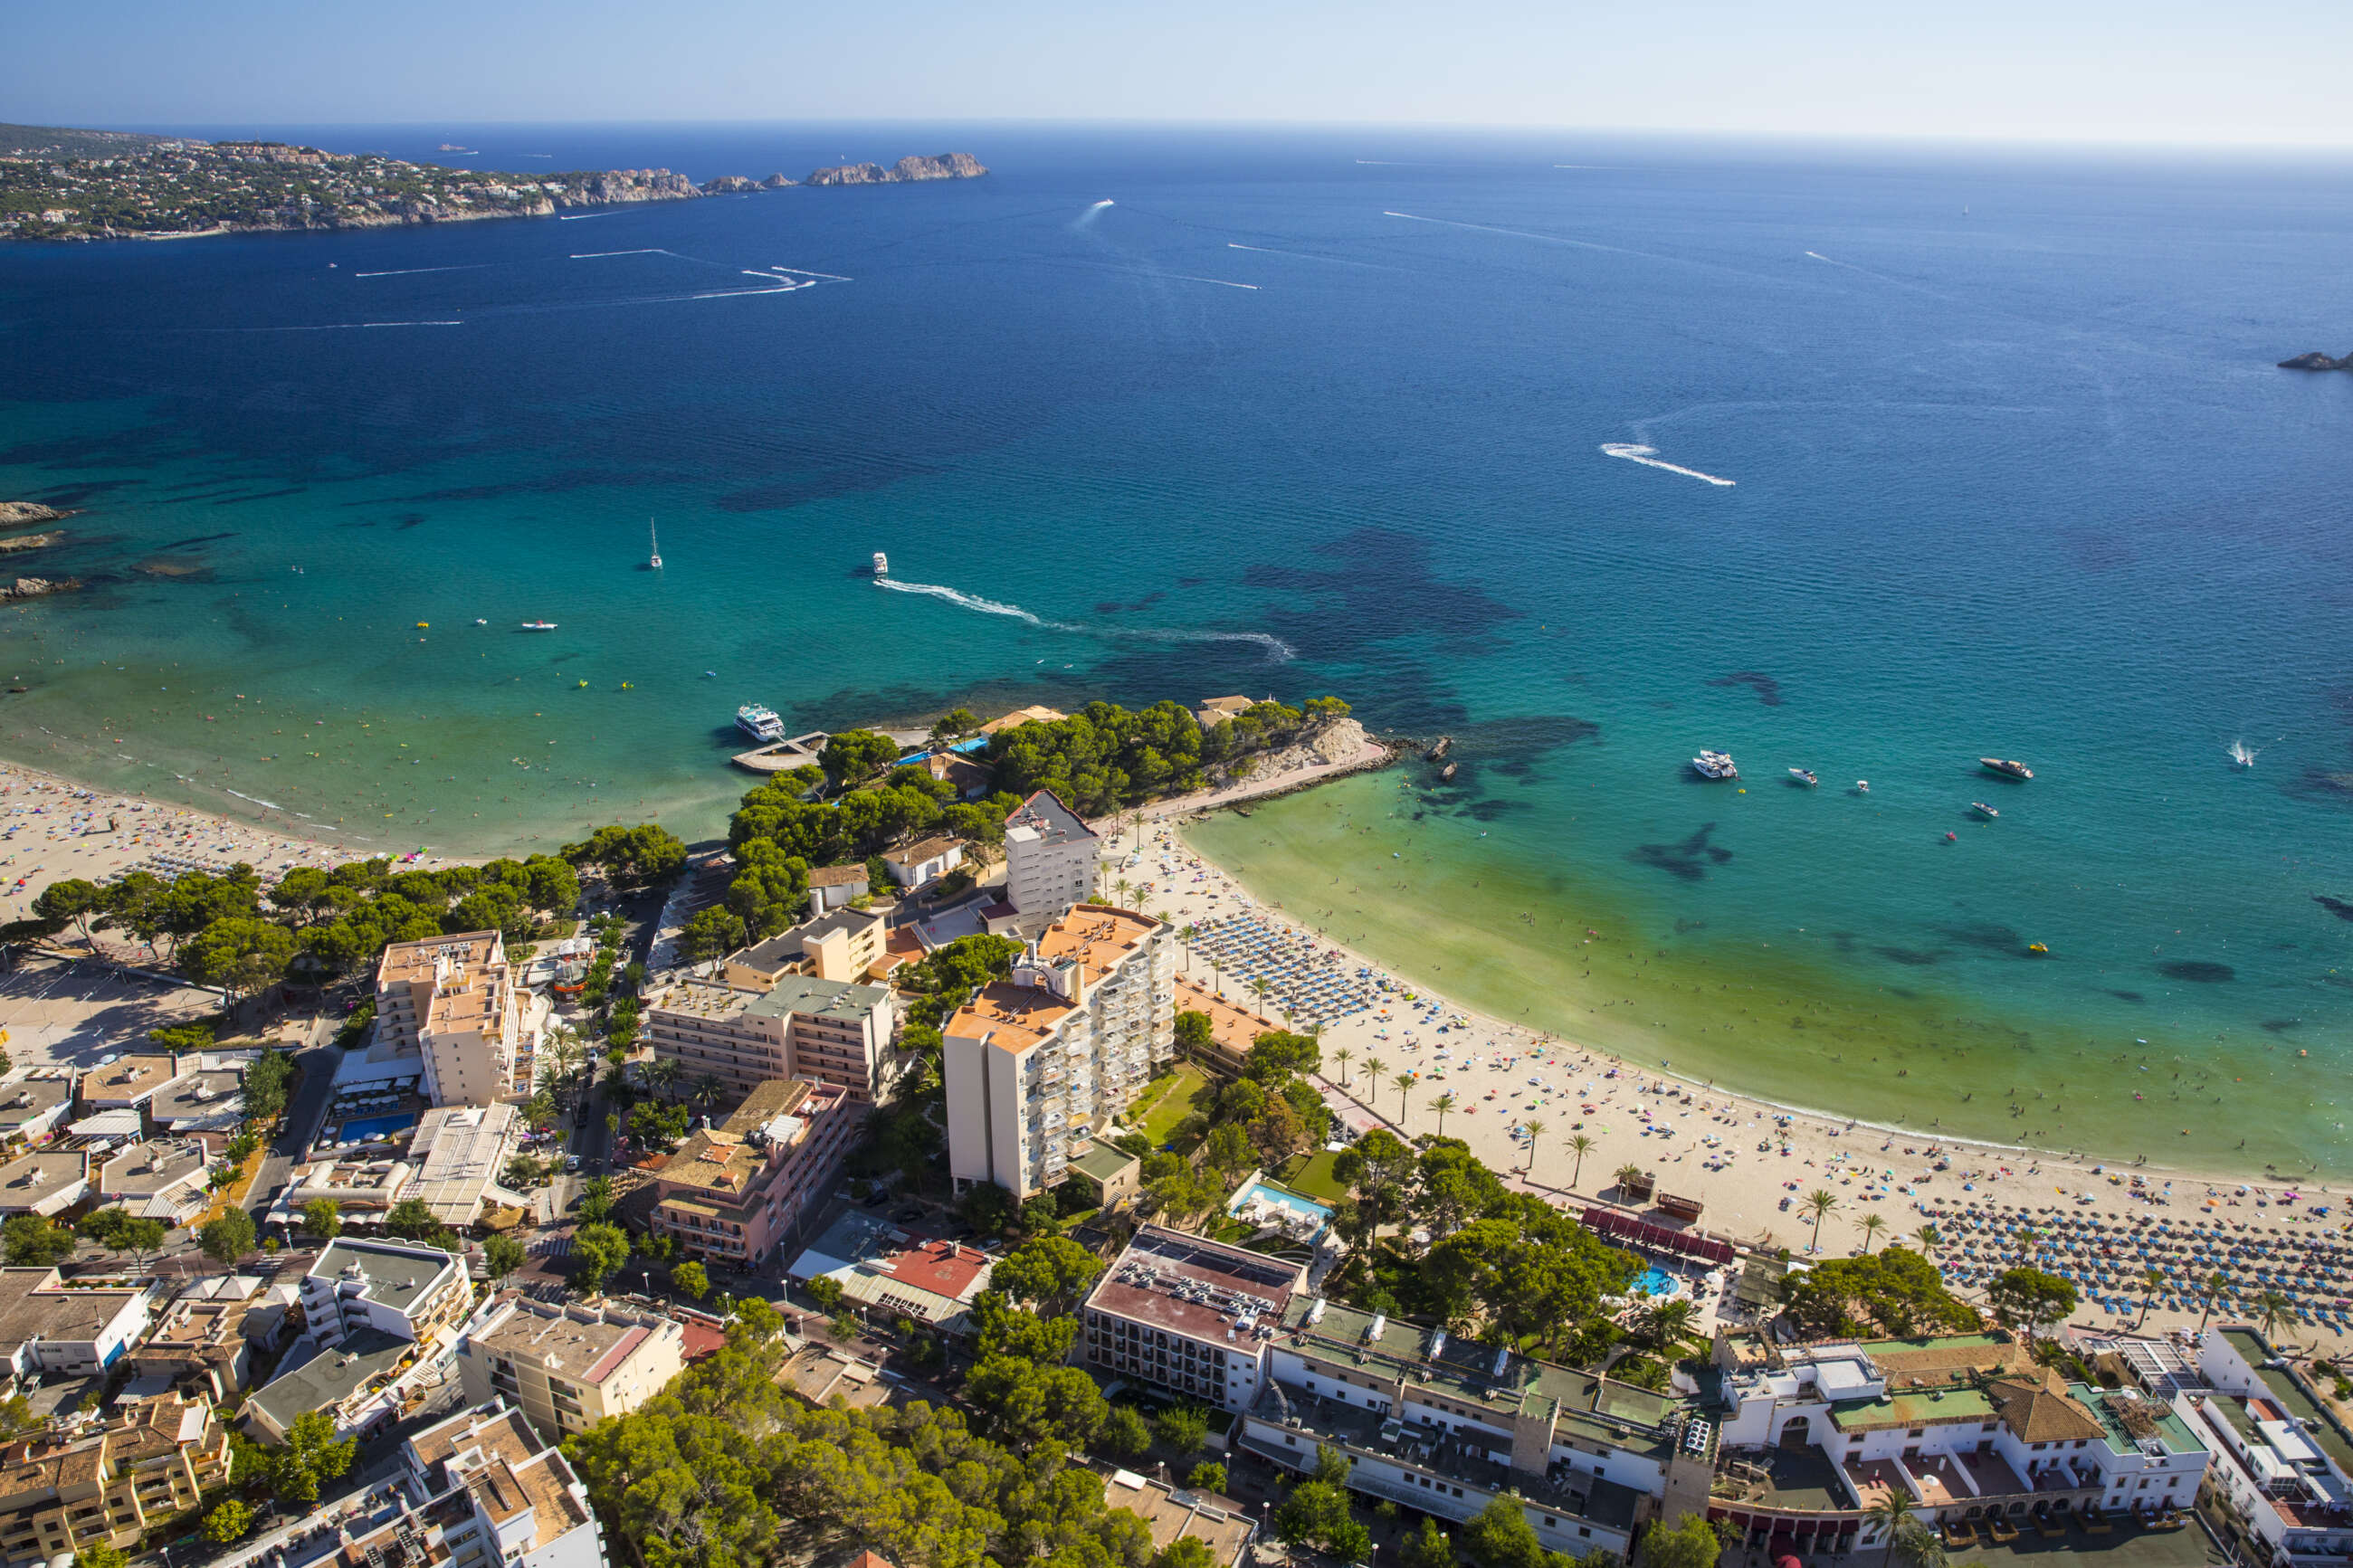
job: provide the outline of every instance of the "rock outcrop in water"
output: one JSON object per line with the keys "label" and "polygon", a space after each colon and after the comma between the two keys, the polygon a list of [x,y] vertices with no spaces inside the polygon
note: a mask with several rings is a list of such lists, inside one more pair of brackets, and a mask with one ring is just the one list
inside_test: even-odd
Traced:
{"label": "rock outcrop in water", "polygon": [[814,186],[868,184],[972,178],[987,175],[987,169],[968,153],[953,153],[929,156],[908,156],[887,170],[876,163],[867,163],[821,168],[811,173],[805,184]]}
{"label": "rock outcrop in water", "polygon": [[2278,367],[2295,370],[2318,372],[2332,371],[2353,371],[2353,352],[2340,357],[2332,357],[2317,351],[2306,353],[2279,363]]}
{"label": "rock outcrop in water", "polygon": [[9,553],[37,549],[52,544],[64,536],[64,530],[54,530],[44,532],[0,538],[0,553]]}
{"label": "rock outcrop in water", "polygon": [[55,521],[68,514],[45,505],[27,501],[0,501],[0,526],[12,526],[26,523]]}

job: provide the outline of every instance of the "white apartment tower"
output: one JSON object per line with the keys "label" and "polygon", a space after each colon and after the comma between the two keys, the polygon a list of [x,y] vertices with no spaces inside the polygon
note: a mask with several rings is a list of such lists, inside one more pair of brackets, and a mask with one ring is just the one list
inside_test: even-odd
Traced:
{"label": "white apartment tower", "polygon": [[530,1085],[513,1082],[519,1032],[517,990],[500,931],[485,931],[389,944],[382,956],[376,984],[376,1029],[379,1041],[420,1052],[424,1089],[435,1105],[484,1105],[529,1094]]}
{"label": "white apartment tower", "polygon": [[1094,1132],[1122,1113],[1151,1074],[1152,1065],[1174,1056],[1174,944],[1167,926],[1136,912],[1081,902],[1050,925],[1016,963],[1009,980],[990,984],[951,1017],[943,1030],[950,1166],[957,1188],[992,1181],[1024,1199],[1060,1182],[1072,1151],[1083,1152]]}
{"label": "white apartment tower", "polygon": [[1050,790],[1036,791],[1008,816],[1005,844],[1008,868],[1007,900],[1021,916],[1050,916],[1092,898],[1103,840]]}

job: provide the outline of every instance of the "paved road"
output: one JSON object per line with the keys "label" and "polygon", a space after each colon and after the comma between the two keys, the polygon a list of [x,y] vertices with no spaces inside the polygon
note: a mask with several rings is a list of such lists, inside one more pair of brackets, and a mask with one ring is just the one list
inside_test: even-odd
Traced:
{"label": "paved road", "polygon": [[289,1179],[291,1170],[313,1142],[331,1097],[333,1079],[342,1053],[331,1044],[319,1043],[332,1035],[332,1023],[323,1016],[314,1022],[306,1047],[296,1058],[302,1077],[281,1126],[279,1138],[264,1160],[247,1200],[258,1221],[280,1186]]}

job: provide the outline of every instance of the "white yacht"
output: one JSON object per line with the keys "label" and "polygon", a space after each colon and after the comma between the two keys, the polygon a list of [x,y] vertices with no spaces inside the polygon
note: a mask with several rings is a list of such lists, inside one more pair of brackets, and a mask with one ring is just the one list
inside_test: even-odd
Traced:
{"label": "white yacht", "polygon": [[786,738],[783,720],[773,710],[757,703],[747,703],[739,708],[735,716],[737,727],[755,740],[766,742],[779,742]]}
{"label": "white yacht", "polygon": [[878,579],[885,577],[889,574],[889,565],[886,553],[881,551],[875,551],[872,556],[872,575]]}
{"label": "white yacht", "polygon": [[1739,776],[1734,760],[1728,753],[1717,751],[1703,750],[1693,759],[1691,766],[1703,777],[1713,780],[1724,780],[1736,779]]}
{"label": "white yacht", "polygon": [[649,570],[662,570],[663,563],[659,548],[658,535],[653,519],[649,518],[649,522],[650,546],[649,563]]}

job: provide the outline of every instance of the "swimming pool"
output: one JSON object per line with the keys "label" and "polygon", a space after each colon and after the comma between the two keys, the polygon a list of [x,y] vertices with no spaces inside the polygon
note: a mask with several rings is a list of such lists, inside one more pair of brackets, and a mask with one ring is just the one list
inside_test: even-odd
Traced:
{"label": "swimming pool", "polygon": [[356,1142],[378,1137],[413,1126],[418,1121],[416,1112],[398,1112],[345,1121],[338,1131],[339,1142]]}
{"label": "swimming pool", "polygon": [[1683,1288],[1683,1281],[1654,1265],[1647,1268],[1643,1275],[1637,1279],[1632,1288],[1633,1291],[1662,1299],[1677,1295]]}

